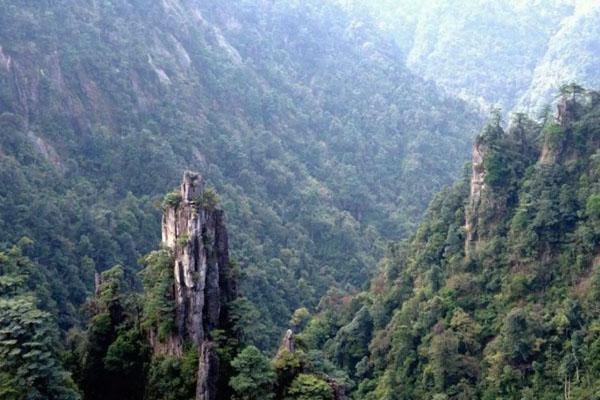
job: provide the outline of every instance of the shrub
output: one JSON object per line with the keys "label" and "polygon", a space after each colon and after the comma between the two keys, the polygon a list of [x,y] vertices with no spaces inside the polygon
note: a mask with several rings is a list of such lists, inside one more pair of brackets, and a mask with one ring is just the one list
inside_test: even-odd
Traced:
{"label": "shrub", "polygon": [[203,191],[199,196],[193,199],[197,206],[204,208],[211,211],[216,209],[220,201],[220,200],[216,192],[213,188],[207,187]]}
{"label": "shrub", "polygon": [[164,209],[172,207],[178,207],[179,205],[182,201],[182,196],[180,192],[178,191],[173,191],[167,194],[166,194],[163,200],[162,207]]}
{"label": "shrub", "polygon": [[334,400],[334,395],[333,388],[324,379],[312,374],[299,374],[293,382],[288,392],[288,396],[286,396],[286,400]]}

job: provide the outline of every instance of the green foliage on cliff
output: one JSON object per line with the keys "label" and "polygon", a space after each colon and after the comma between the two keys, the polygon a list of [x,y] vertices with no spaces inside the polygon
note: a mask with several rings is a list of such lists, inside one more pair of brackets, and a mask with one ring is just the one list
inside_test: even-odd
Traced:
{"label": "green foliage on cliff", "polygon": [[[600,146],[600,104],[567,103],[568,117],[562,121],[559,145],[548,147],[548,140],[539,140],[540,135],[553,135],[556,125],[548,120],[545,128],[526,120],[514,122],[508,130],[486,128],[477,145],[483,153],[485,170],[499,168],[503,171],[482,190],[479,204],[469,204],[469,176],[435,198],[415,235],[408,241],[392,246],[369,290],[352,298],[324,303],[322,312],[312,319],[299,337],[299,341],[309,348],[320,348],[325,356],[347,372],[354,383],[352,399],[515,399],[595,398],[600,393],[598,356],[600,316],[597,305],[600,244],[600,227],[596,209],[600,190],[599,150]],[[470,243],[464,230],[466,217],[478,234]],[[488,156],[505,158],[505,163],[485,162]]]}
{"label": "green foliage on cliff", "polygon": [[274,398],[274,392],[273,388],[275,381],[275,374],[267,358],[255,346],[249,346],[239,353],[232,363],[232,365],[235,375],[231,378],[229,383],[234,392],[234,399],[239,400],[268,400]]}
{"label": "green foliage on cliff", "polygon": [[148,372],[146,392],[144,399],[151,400],[185,400],[195,398],[196,385],[198,366],[198,350],[191,345],[184,353],[183,357],[165,356],[158,356],[153,358],[150,364]]}
{"label": "green foliage on cliff", "polygon": [[178,190],[174,190],[174,191],[167,193],[163,199],[162,204],[162,208],[164,209],[168,207],[175,207],[179,206],[179,205],[183,199],[182,198],[181,192]]}
{"label": "green foliage on cliff", "polygon": [[116,266],[102,273],[96,295],[88,304],[90,315],[90,321],[85,332],[77,332],[71,335],[71,367],[75,374],[76,381],[83,392],[85,399],[142,399],[146,389],[146,370],[150,357],[150,351],[145,332],[140,329],[139,308],[135,297],[131,292],[131,277],[127,277],[124,269],[120,266]]}
{"label": "green foliage on cliff", "polygon": [[24,246],[32,241],[27,239],[20,241],[19,246],[14,246],[7,252],[0,252],[0,398],[8,400],[42,399],[77,400],[80,396],[71,377],[62,366],[58,332],[55,321],[50,313],[40,310],[38,306],[40,299],[32,295],[31,291],[39,287],[40,294],[44,291],[43,282],[36,281],[34,271],[41,268],[23,255]]}
{"label": "green foliage on cliff", "polygon": [[216,192],[214,188],[206,187],[202,192],[198,198],[194,200],[197,205],[208,210],[212,211],[216,209],[220,202],[220,199]]}
{"label": "green foliage on cliff", "polygon": [[175,279],[174,274],[174,258],[170,251],[166,249],[162,249],[150,253],[141,259],[141,264],[145,267],[140,273],[144,289],[142,302],[143,308],[142,327],[148,330],[155,329],[159,340],[164,340],[175,331],[175,313],[174,284]]}

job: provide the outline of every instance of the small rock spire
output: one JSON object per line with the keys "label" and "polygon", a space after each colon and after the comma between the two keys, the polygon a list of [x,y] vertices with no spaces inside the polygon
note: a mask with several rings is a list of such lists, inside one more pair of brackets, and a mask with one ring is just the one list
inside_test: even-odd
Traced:
{"label": "small rock spire", "polygon": [[189,171],[185,171],[183,177],[183,181],[181,185],[181,193],[183,201],[188,202],[188,203],[194,201],[194,199],[201,195],[204,189],[205,184],[203,179],[201,175],[197,173]]}
{"label": "small rock spire", "polygon": [[295,353],[295,339],[293,331],[290,329],[288,329],[283,339],[282,347],[286,350],[291,353]]}

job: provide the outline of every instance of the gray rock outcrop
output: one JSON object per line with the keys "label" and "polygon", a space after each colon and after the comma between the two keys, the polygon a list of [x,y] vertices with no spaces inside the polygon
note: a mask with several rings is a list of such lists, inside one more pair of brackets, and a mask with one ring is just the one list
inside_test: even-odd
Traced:
{"label": "gray rock outcrop", "polygon": [[288,329],[283,339],[282,347],[286,350],[291,353],[295,353],[295,340],[293,331],[290,329]]}
{"label": "gray rock outcrop", "polygon": [[466,209],[466,215],[465,232],[466,236],[465,245],[465,254],[469,255],[474,247],[477,247],[478,239],[478,211],[482,201],[482,197],[485,187],[485,180],[486,172],[483,164],[485,153],[485,146],[483,142],[476,142],[473,147],[472,156],[472,171],[470,183],[470,191],[469,202]]}
{"label": "gray rock outcrop", "polygon": [[211,400],[219,398],[217,391],[219,376],[218,360],[210,334],[213,329],[223,329],[227,323],[226,304],[236,297],[236,285],[230,276],[227,232],[224,222],[224,214],[222,210],[204,205],[202,201],[206,183],[198,173],[185,172],[180,190],[181,198],[177,204],[169,204],[164,209],[162,220],[162,243],[174,253],[174,282],[175,316],[176,328],[172,336],[162,341],[155,340],[155,335],[150,335],[155,353],[181,356],[184,341],[190,341],[196,345],[199,355],[199,365],[196,398],[200,400]]}

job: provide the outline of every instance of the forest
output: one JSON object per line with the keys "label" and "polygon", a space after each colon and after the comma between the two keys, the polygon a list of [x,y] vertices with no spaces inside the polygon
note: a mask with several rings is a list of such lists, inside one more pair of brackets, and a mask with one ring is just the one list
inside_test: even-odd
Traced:
{"label": "forest", "polygon": [[403,0],[207,1],[190,0],[24,1],[0,0],[0,399],[13,400],[468,400],[563,400],[600,398],[600,131],[600,5],[583,0],[542,0],[536,7],[517,0],[436,1],[420,5]]}

